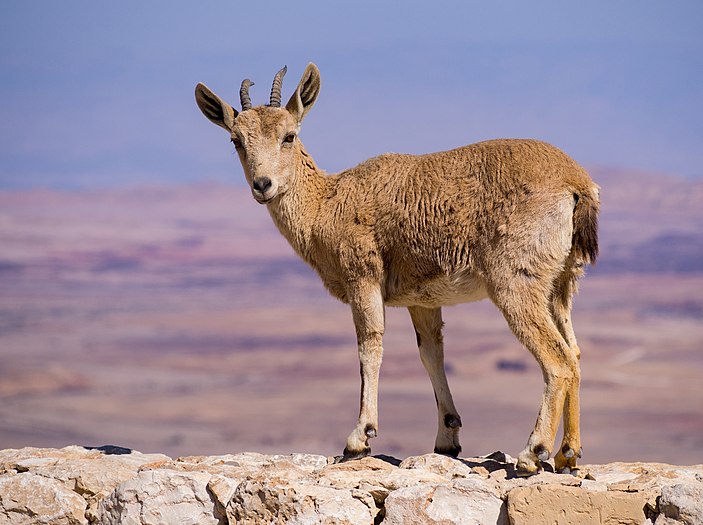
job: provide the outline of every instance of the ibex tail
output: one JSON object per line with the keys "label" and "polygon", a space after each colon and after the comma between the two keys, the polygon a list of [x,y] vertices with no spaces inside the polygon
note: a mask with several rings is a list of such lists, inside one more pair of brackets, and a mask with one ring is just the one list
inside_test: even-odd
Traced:
{"label": "ibex tail", "polygon": [[586,263],[595,264],[599,252],[598,241],[598,217],[600,205],[598,191],[598,187],[594,187],[590,190],[573,194],[576,201],[573,216],[572,252],[575,257]]}

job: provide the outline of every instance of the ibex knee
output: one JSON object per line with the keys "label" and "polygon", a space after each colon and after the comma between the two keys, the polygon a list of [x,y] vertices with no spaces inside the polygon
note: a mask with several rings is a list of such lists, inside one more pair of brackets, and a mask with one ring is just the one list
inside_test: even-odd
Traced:
{"label": "ibex knee", "polygon": [[580,371],[577,360],[573,362],[565,363],[549,367],[545,372],[545,377],[548,382],[555,381],[580,381]]}

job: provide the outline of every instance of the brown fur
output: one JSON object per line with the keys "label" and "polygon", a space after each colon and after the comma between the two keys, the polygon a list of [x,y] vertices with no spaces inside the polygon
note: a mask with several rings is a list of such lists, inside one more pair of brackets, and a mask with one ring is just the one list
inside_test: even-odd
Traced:
{"label": "brown fur", "polygon": [[[565,437],[556,459],[559,469],[573,469],[581,446],[578,424],[579,351],[570,321],[571,299],[584,264],[595,261],[597,254],[598,189],[584,169],[556,147],[534,140],[494,140],[421,156],[385,154],[336,175],[327,175],[318,168],[297,137],[300,122],[315,101],[320,85],[318,69],[311,63],[285,109],[260,106],[238,113],[200,83],[195,96],[206,117],[231,132],[254,197],[266,205],[273,221],[297,253],[314,268],[331,294],[351,306],[357,333],[362,374],[361,408],[357,425],[347,441],[345,459],[368,454],[368,439],[378,431],[377,392],[384,326],[384,305],[408,307],[418,338],[420,354],[432,382],[438,405],[438,430],[435,449],[455,456],[460,450],[458,436],[460,421],[444,374],[441,306],[490,298],[502,312],[515,335],[539,361],[545,380],[545,391],[537,423],[517,465],[525,473],[537,472],[540,460],[551,452],[560,416],[564,413]],[[231,125],[226,118],[235,115]]]}

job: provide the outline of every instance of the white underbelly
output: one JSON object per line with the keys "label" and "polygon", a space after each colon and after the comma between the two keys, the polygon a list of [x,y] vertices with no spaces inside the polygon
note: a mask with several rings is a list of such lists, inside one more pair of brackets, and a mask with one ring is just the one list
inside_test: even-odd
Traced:
{"label": "white underbelly", "polygon": [[[391,306],[421,306],[431,308],[453,305],[481,300],[488,297],[485,284],[482,279],[474,274],[466,272],[460,272],[449,276],[441,276],[419,283],[406,283],[399,279],[392,280],[388,278],[384,298],[385,304]],[[396,285],[388,285],[392,281]]]}

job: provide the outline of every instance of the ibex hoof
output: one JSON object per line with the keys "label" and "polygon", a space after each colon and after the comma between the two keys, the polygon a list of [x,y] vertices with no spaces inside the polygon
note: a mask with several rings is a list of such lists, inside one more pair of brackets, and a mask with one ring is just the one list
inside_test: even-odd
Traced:
{"label": "ibex hoof", "polygon": [[548,460],[550,456],[550,452],[549,451],[545,446],[540,444],[540,445],[535,446],[533,450],[534,453],[540,461],[546,461]]}
{"label": "ibex hoof", "polygon": [[582,450],[580,446],[577,452],[574,447],[567,444],[564,444],[557,455],[555,457],[555,471],[573,474],[578,471],[577,464],[577,459],[582,456]]}
{"label": "ibex hoof", "polygon": [[524,450],[519,454],[516,467],[518,476],[530,476],[538,473],[541,471],[542,467],[541,461],[546,461],[549,457],[549,451],[542,445],[537,445],[533,448]]}
{"label": "ibex hoof", "polygon": [[541,469],[535,462],[527,463],[518,461],[516,471],[516,475],[520,477],[528,477],[539,473]]}
{"label": "ibex hoof", "polygon": [[583,451],[580,447],[577,453],[572,448],[567,445],[565,445],[562,449],[562,453],[565,458],[570,459],[576,457],[581,459]]}
{"label": "ibex hoof", "polygon": [[588,476],[582,472],[578,467],[571,467],[567,466],[557,471],[561,474],[565,474],[570,475],[582,479]]}
{"label": "ibex hoof", "polygon": [[458,457],[462,450],[461,446],[457,446],[453,447],[445,448],[434,447],[434,453],[456,458]]}
{"label": "ibex hoof", "polygon": [[370,447],[366,447],[360,451],[349,451],[346,447],[343,452],[343,455],[335,457],[334,464],[360,459],[369,455],[371,450]]}

